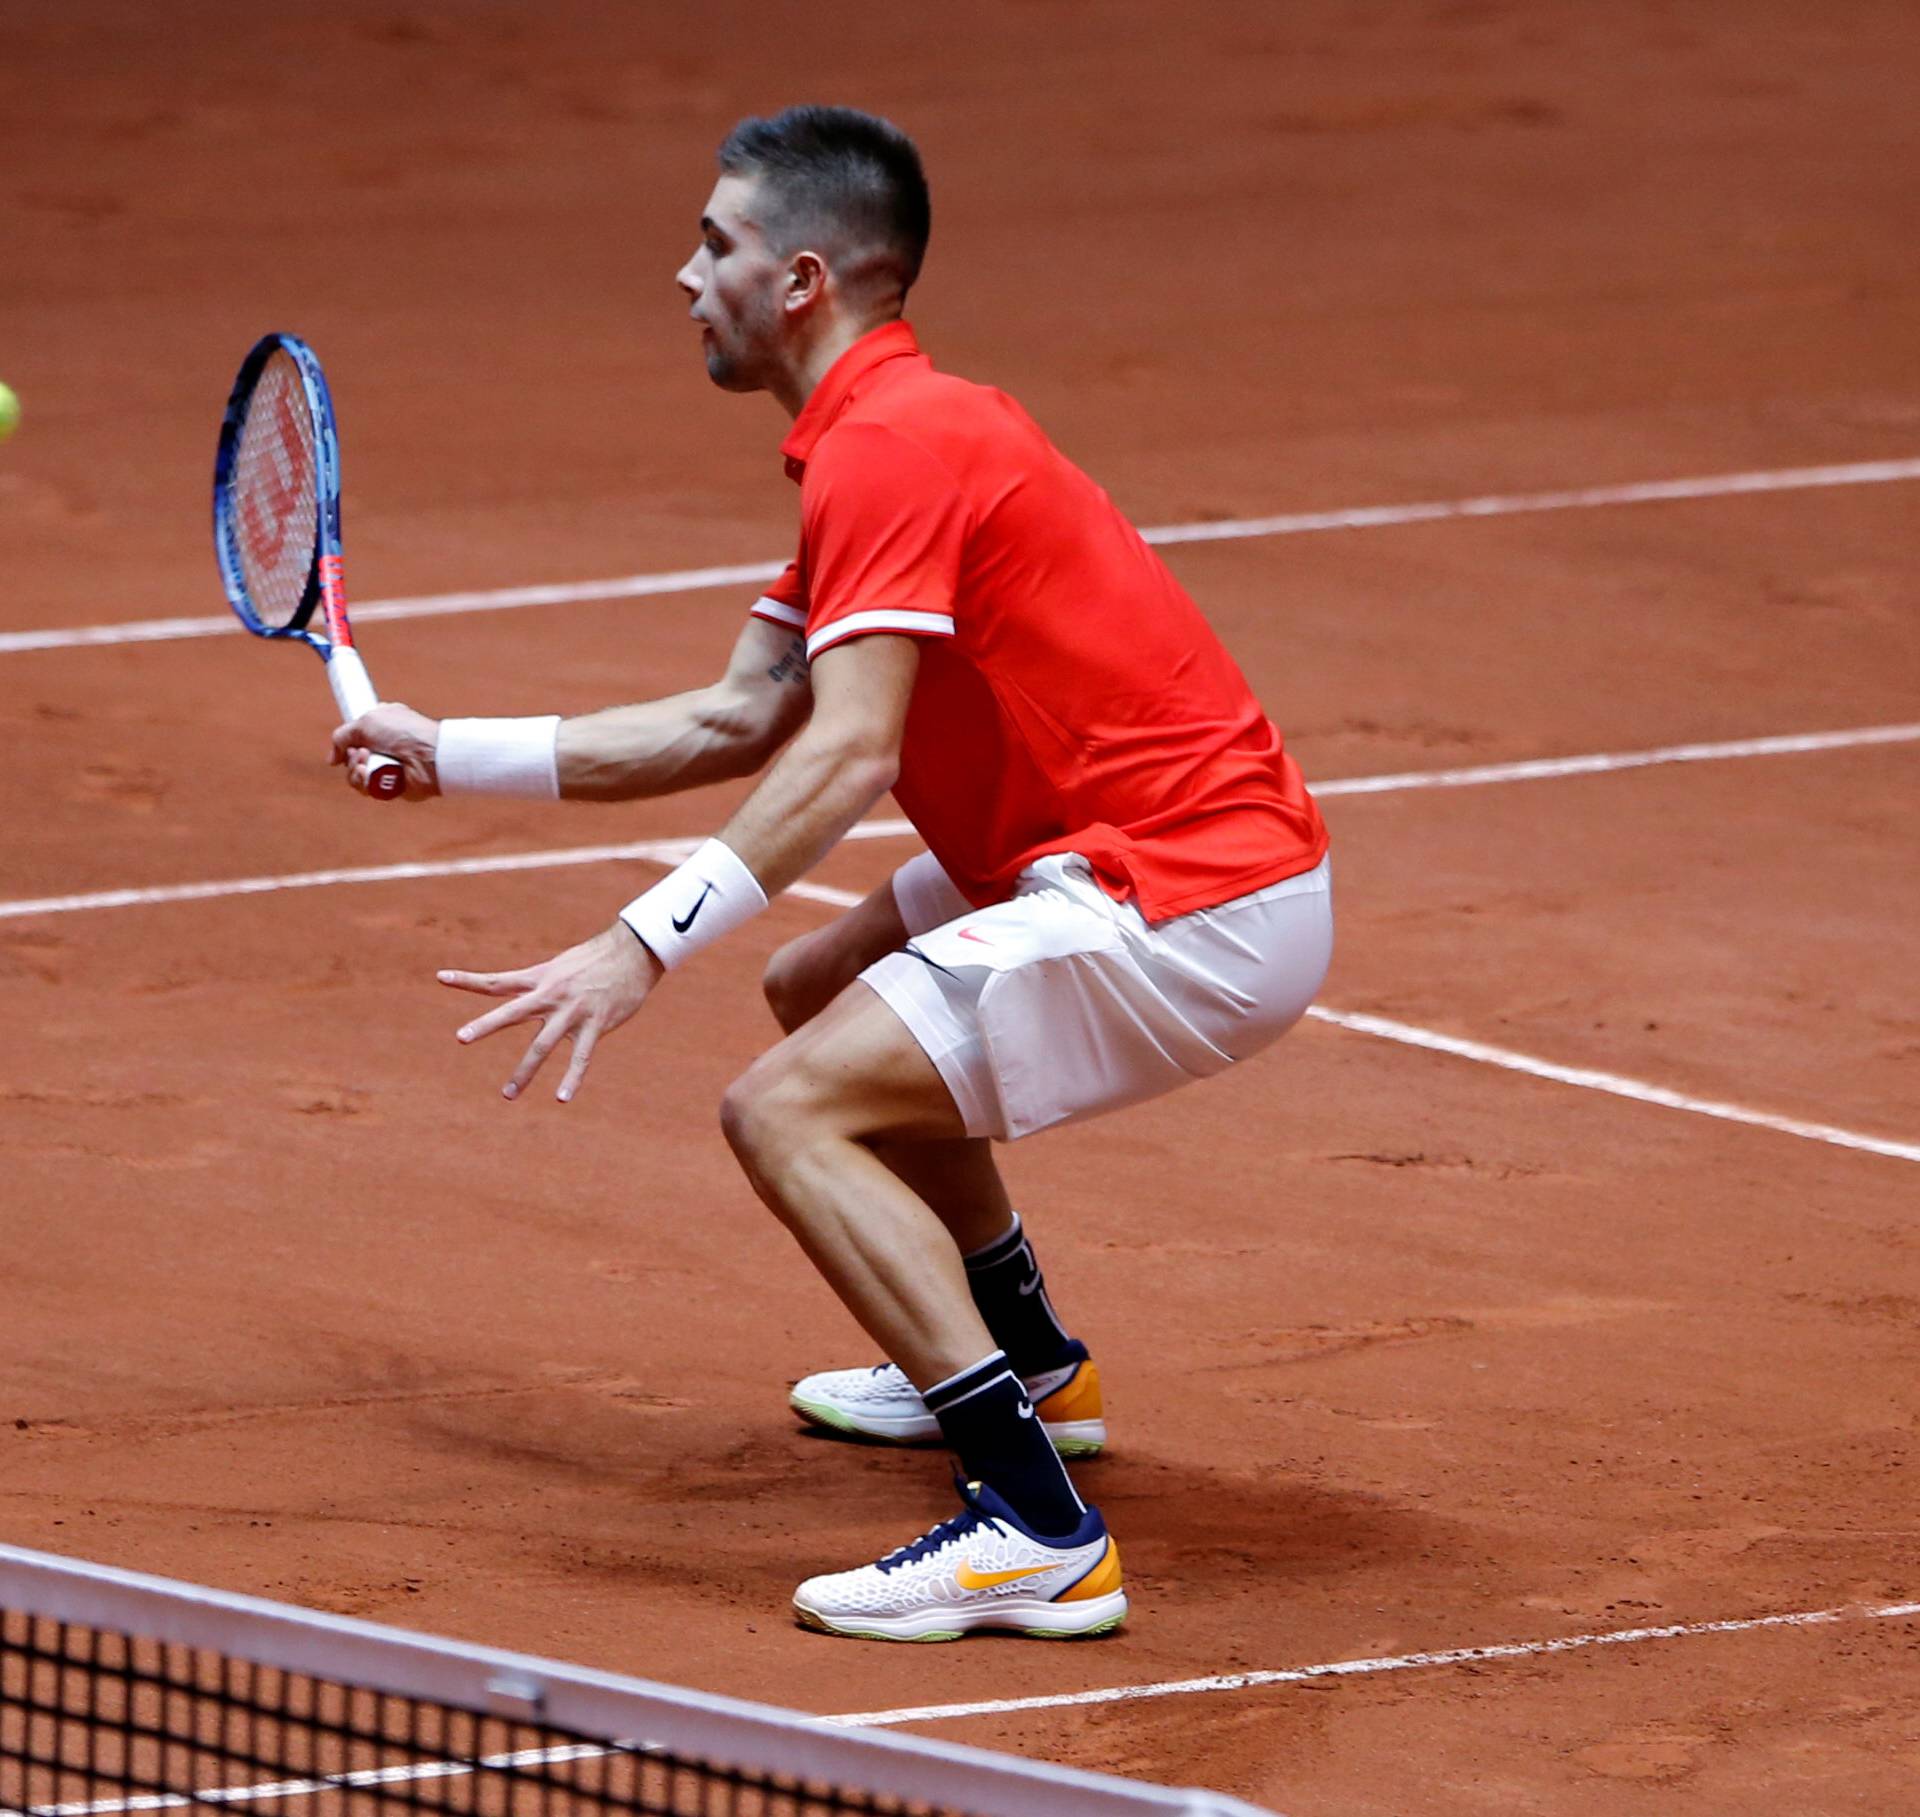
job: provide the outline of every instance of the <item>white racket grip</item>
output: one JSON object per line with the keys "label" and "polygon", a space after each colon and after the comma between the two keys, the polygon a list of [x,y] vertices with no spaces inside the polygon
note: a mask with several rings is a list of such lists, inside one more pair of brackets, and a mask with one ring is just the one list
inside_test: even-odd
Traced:
{"label": "white racket grip", "polygon": [[[326,671],[338,708],[346,721],[356,720],[379,704],[378,697],[362,660],[355,648],[336,645],[327,653]],[[368,794],[378,800],[396,799],[405,788],[404,767],[390,757],[374,756],[368,766],[366,784]]]}

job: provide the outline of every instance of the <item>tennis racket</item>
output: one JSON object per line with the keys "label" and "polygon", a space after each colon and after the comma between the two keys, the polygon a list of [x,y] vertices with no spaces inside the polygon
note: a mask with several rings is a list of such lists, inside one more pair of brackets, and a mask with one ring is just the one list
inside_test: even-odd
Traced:
{"label": "tennis racket", "polygon": [[[269,334],[251,348],[236,378],[220,432],[214,479],[214,538],[223,584],[233,610],[250,632],[272,639],[298,639],[322,657],[340,714],[349,721],[372,709],[379,700],[351,636],[342,577],[339,443],[330,394],[320,363],[307,344],[290,335]],[[389,756],[374,757],[366,779],[367,793],[379,799],[397,799],[405,785],[405,768]],[[309,628],[319,606],[319,627]]]}

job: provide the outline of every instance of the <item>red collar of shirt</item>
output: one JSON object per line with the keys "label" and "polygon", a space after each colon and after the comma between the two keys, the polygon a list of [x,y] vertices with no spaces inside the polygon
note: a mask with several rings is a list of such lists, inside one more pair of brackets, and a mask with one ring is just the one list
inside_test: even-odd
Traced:
{"label": "red collar of shirt", "polygon": [[878,366],[893,358],[920,354],[915,332],[905,320],[896,320],[868,332],[841,354],[818,383],[781,446],[788,476],[798,482],[818,440],[851,402],[862,381]]}

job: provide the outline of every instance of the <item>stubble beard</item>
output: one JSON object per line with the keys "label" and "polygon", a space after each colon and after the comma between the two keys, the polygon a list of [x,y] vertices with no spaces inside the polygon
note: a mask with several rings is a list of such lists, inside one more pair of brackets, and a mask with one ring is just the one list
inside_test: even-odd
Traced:
{"label": "stubble beard", "polygon": [[705,364],[710,380],[717,387],[731,391],[751,389],[740,382],[741,363],[738,356],[723,349],[716,343],[705,351]]}
{"label": "stubble beard", "polygon": [[721,389],[741,393],[767,389],[764,373],[764,360],[752,357],[753,351],[765,344],[772,334],[772,311],[754,307],[743,312],[735,330],[733,347],[723,345],[717,332],[710,330],[713,339],[705,351],[705,363],[711,382]]}

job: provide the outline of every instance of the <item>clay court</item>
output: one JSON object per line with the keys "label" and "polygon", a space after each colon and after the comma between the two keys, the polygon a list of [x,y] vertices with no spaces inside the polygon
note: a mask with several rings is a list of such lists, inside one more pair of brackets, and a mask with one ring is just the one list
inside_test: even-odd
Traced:
{"label": "clay court", "polygon": [[[7,197],[0,365],[27,414],[0,456],[0,707],[9,749],[0,903],[5,1314],[0,1320],[0,1539],[624,1671],[1243,1797],[1299,1817],[1401,1813],[1894,1812],[1920,1773],[1920,1046],[1914,822],[1920,700],[1920,16],[1885,4],[971,4],[934,8],[69,2],[0,20],[0,155]],[[435,713],[572,712],[710,680],[758,584],[794,536],[776,406],[712,391],[673,283],[728,125],[801,98],[885,111],[919,136],[934,189],[935,238],[911,318],[941,365],[1009,389],[1144,527],[1233,649],[1321,795],[1333,836],[1341,945],[1318,1019],[1219,1082],[1005,1152],[1056,1296],[1103,1363],[1115,1447],[1080,1474],[1125,1549],[1133,1621],[1110,1642],[906,1648],[831,1643],[789,1625],[794,1582],[888,1548],[951,1510],[942,1460],[810,1437],[786,1413],[785,1384],[867,1346],[738,1176],[715,1122],[723,1087],[774,1033],[756,986],[766,954],[916,849],[882,824],[669,986],[601,1055],[578,1102],[500,1101],[508,1044],[460,1050],[437,967],[523,964],[595,930],[661,863],[586,850],[709,834],[727,791],[609,809],[491,801],[374,806],[325,766],[331,704],[313,659],[232,634],[207,541],[207,470],[232,368],[264,329],[298,331],[325,357],[343,422],[348,590],[381,691]]]}

